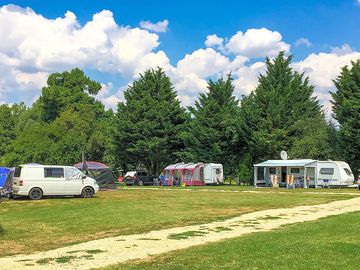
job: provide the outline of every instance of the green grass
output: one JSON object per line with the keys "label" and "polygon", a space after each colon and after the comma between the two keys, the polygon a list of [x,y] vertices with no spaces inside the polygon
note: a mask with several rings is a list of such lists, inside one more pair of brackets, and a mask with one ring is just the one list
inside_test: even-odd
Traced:
{"label": "green grass", "polygon": [[311,194],[306,191],[295,191],[262,189],[255,189],[260,193],[238,192],[213,192],[220,189],[240,191],[255,190],[250,187],[221,187],[157,188],[144,188],[138,189],[126,188],[114,191],[101,192],[93,199],[66,198],[44,199],[39,201],[19,200],[5,201],[1,203],[0,212],[0,256],[34,252],[51,249],[77,243],[110,236],[140,233],[172,227],[203,223],[217,220],[221,220],[249,212],[271,208],[292,207],[299,205],[318,204],[352,197],[334,189],[335,195],[330,195],[320,191],[315,194]]}
{"label": "green grass", "polygon": [[130,270],[139,269],[143,270],[170,269],[174,270],[187,269],[205,269],[209,270],[226,269],[265,269],[274,270],[283,269],[316,270],[359,269],[360,259],[360,228],[359,224],[360,212],[325,218],[318,221],[310,222],[288,226],[275,231],[252,234],[243,237],[191,248],[153,257],[149,260],[127,263],[105,268],[103,270]]}
{"label": "green grass", "polygon": [[170,239],[179,240],[183,239],[187,239],[191,237],[202,236],[206,234],[207,234],[207,232],[201,231],[186,231],[186,232],[175,234],[171,234],[167,237]]}

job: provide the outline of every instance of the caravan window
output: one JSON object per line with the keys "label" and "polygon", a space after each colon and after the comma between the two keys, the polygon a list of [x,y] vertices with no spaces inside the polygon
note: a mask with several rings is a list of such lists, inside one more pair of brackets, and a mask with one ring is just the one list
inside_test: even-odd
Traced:
{"label": "caravan window", "polygon": [[344,168],[344,169],[347,174],[348,175],[352,175],[351,169],[350,171],[348,168]]}
{"label": "caravan window", "polygon": [[320,174],[325,175],[333,175],[334,173],[334,168],[321,168],[320,170]]}
{"label": "caravan window", "polygon": [[64,169],[62,168],[45,168],[44,170],[44,174],[45,178],[64,178]]}
{"label": "caravan window", "polygon": [[189,170],[185,170],[184,180],[186,181],[190,181],[191,179],[191,171]]}
{"label": "caravan window", "polygon": [[300,168],[291,168],[291,173],[295,173],[296,174],[300,173]]}

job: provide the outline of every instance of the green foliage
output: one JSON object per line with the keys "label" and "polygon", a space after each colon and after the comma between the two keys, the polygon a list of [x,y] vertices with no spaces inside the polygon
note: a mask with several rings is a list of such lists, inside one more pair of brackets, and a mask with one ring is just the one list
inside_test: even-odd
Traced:
{"label": "green foliage", "polygon": [[[48,86],[43,88],[42,95],[32,108],[27,110],[23,104],[0,108],[0,114],[4,114],[4,120],[0,122],[0,143],[3,142],[1,150],[6,150],[1,162],[9,166],[32,162],[48,164],[58,164],[71,165],[81,160],[82,152],[86,151],[88,159],[100,161],[114,161],[109,157],[112,148],[111,131],[114,116],[112,111],[105,112],[103,105],[90,95],[99,92],[100,84],[91,80],[79,69],[73,69],[72,71],[52,74],[48,80]],[[8,135],[1,136],[1,130],[7,131]]]}
{"label": "green foliage", "polygon": [[359,174],[360,166],[360,87],[360,60],[353,62],[352,61],[350,69],[348,66],[343,67],[341,73],[334,82],[337,89],[337,92],[332,93],[333,103],[333,117],[339,122],[340,126],[338,137],[340,143],[339,148],[341,156],[349,163],[355,174]]}
{"label": "green foliage", "polygon": [[183,154],[184,160],[195,162],[212,162],[224,164],[225,172],[226,175],[233,175],[237,168],[239,160],[239,155],[242,147],[240,135],[239,114],[238,102],[233,94],[234,90],[231,75],[228,75],[227,79],[221,78],[215,82],[210,80],[208,84],[209,92],[200,94],[199,100],[196,101],[194,107],[190,107],[189,109],[193,117],[187,129],[182,134],[184,139],[186,148]]}
{"label": "green foliage", "polygon": [[238,176],[239,180],[241,183],[250,184],[252,183],[253,173],[253,166],[251,157],[249,153],[247,153],[241,158],[240,163],[240,164],[238,172]]}
{"label": "green foliage", "polygon": [[158,174],[162,170],[165,165],[178,161],[179,151],[183,149],[183,144],[179,134],[183,129],[187,116],[184,109],[180,105],[175,91],[170,80],[160,68],[156,70],[148,70],[124,92],[126,102],[119,103],[116,115],[115,134],[114,138],[116,154],[116,159],[120,166],[125,170],[136,167],[137,165],[142,164],[154,174]]}
{"label": "green foliage", "polygon": [[70,109],[77,111],[83,109],[83,107],[91,107],[91,110],[96,113],[97,117],[103,113],[104,109],[100,101],[96,101],[94,97],[90,96],[96,94],[100,91],[101,87],[100,83],[94,81],[89,78],[79,69],[75,68],[69,72],[55,73],[50,75],[47,81],[48,86],[42,89],[42,94],[36,105],[40,107],[42,119],[46,122],[54,121],[60,114],[63,111]]}
{"label": "green foliage", "polygon": [[318,101],[313,95],[314,86],[310,85],[307,77],[292,70],[290,66],[292,57],[290,56],[286,57],[282,51],[274,60],[266,59],[267,70],[266,74],[259,77],[259,84],[255,91],[247,97],[243,98],[241,104],[242,125],[245,139],[247,143],[248,150],[254,162],[267,159],[273,159],[278,157],[281,150],[286,150],[290,153],[290,158],[328,158],[331,151],[328,141],[328,131],[324,116]]}

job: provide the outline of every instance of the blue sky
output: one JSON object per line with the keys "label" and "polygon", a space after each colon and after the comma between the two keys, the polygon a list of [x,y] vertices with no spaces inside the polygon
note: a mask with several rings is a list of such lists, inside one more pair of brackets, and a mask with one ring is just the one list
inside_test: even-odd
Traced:
{"label": "blue sky", "polygon": [[[166,20],[168,24],[164,32],[141,28],[149,33],[138,39],[126,39],[130,46],[139,46],[141,56],[131,60],[132,69],[127,69],[128,60],[120,57],[114,68],[107,66],[98,59],[93,61],[85,60],[79,56],[79,64],[90,76],[104,84],[105,91],[98,97],[109,107],[114,106],[118,100],[122,100],[121,91],[133,80],[141,67],[151,67],[152,59],[155,64],[164,63],[165,69],[173,80],[176,88],[184,105],[190,105],[199,92],[206,91],[204,82],[210,77],[218,76],[232,70],[236,81],[237,95],[248,94],[256,85],[256,77],[263,69],[264,55],[273,56],[275,50],[285,49],[294,55],[295,69],[306,72],[315,86],[322,104],[328,104],[328,91],[333,89],[331,81],[342,65],[359,57],[360,42],[360,2],[355,0],[339,1],[160,1],[141,0],[135,1],[80,1],[71,1],[63,0],[44,5],[44,1],[0,1],[3,8],[0,14],[0,37],[3,42],[9,40],[9,44],[14,43],[12,48],[0,47],[0,52],[7,56],[6,60],[0,60],[0,71],[5,70],[5,74],[19,74],[17,80],[0,83],[0,102],[17,102],[23,100],[34,100],[41,93],[38,86],[43,84],[44,78],[49,73],[71,68],[77,62],[69,64],[51,59],[51,55],[59,55],[71,58],[72,54],[65,49],[61,53],[57,47],[51,52],[51,44],[47,46],[49,52],[34,42],[24,42],[33,36],[30,28],[28,36],[24,34],[13,40],[5,33],[8,29],[16,34],[22,28],[13,21],[14,14],[3,7],[9,4],[32,9],[34,15],[43,17],[45,21],[33,22],[45,25],[48,20],[51,31],[56,32],[50,25],[52,19],[63,18],[68,10],[76,16],[77,29],[81,29],[92,20],[94,15],[104,10],[110,10],[113,18],[119,31],[126,26],[130,29],[140,29],[140,21],[148,21],[153,24]],[[205,42],[209,35],[215,35],[223,41],[206,47]],[[120,42],[114,57],[127,53],[126,44]],[[32,15],[12,9],[11,12],[24,13],[25,28]],[[263,40],[257,47],[251,48],[254,40]],[[149,38],[149,44],[143,48],[140,42]],[[108,32],[104,30],[109,39],[119,35]],[[153,58],[146,58],[149,53],[159,54]],[[44,27],[44,37],[52,38]],[[112,51],[116,47],[115,40],[108,50]],[[32,66],[29,55],[36,64]],[[325,62],[333,63],[327,68]],[[235,63],[236,57],[243,59]],[[197,69],[195,63],[202,63]],[[95,57],[93,53],[85,57]],[[240,30],[242,34],[234,37]],[[77,50],[85,46],[80,44]],[[31,78],[37,83],[30,83]],[[97,42],[96,51],[100,48]],[[70,36],[75,34],[69,30]],[[38,31],[43,31],[41,26]]]}

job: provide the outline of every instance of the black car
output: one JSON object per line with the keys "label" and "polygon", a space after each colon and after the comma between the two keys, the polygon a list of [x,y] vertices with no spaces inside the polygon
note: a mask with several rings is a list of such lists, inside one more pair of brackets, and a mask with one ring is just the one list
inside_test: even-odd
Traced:
{"label": "black car", "polygon": [[124,183],[129,186],[134,185],[140,185],[138,186],[147,185],[158,185],[159,183],[160,182],[158,177],[150,175],[148,172],[144,171],[128,171],[124,177]]}

